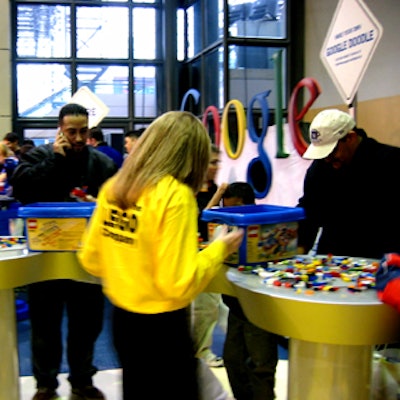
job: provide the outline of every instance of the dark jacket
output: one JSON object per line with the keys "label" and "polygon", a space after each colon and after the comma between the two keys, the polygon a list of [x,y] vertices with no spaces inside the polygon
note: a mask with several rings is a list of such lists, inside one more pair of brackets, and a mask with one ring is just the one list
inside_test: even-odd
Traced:
{"label": "dark jacket", "polygon": [[201,219],[201,213],[205,208],[208,204],[211,199],[216,192],[218,188],[213,181],[208,182],[208,186],[207,190],[200,190],[197,194],[197,202],[199,211],[198,226],[198,231],[201,239],[205,242],[209,241],[208,232],[208,223]]}
{"label": "dark jacket", "polygon": [[349,166],[336,170],[323,160],[315,160],[307,171],[304,183],[304,193],[298,205],[305,209],[306,219],[300,222],[298,244],[308,250],[312,247],[318,227],[322,227],[322,234],[316,251],[320,254],[326,254],[331,253],[336,255],[381,258],[386,252],[400,252],[400,203],[398,199],[396,190],[400,179],[400,148],[380,143],[371,138],[365,137],[361,142]]}
{"label": "dark jacket", "polygon": [[67,152],[67,157],[53,152],[52,144],[38,146],[25,154],[13,174],[11,181],[14,197],[23,204],[35,202],[54,202],[73,201],[70,195],[71,190],[76,187],[85,188],[87,194],[97,197],[98,191],[101,185],[110,177],[115,173],[117,169],[112,160],[100,152],[87,145],[80,153]]}

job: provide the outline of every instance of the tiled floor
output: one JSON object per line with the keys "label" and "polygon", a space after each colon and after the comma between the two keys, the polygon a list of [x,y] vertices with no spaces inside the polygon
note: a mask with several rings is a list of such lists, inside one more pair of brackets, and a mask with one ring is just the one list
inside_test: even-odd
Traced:
{"label": "tiled floor", "polygon": [[[121,378],[120,369],[111,370],[101,371],[96,374],[94,383],[98,387],[106,394],[108,400],[121,400]],[[288,365],[286,360],[280,360],[278,364],[276,376],[276,400],[287,400],[287,369]],[[35,390],[34,381],[32,377],[20,377],[20,400],[31,400]],[[60,374],[60,385],[58,392],[60,396],[60,400],[68,400],[69,392],[69,385],[66,379],[66,374]],[[220,381],[227,392],[231,394],[226,372],[224,368],[213,368],[212,370]],[[212,399],[203,399],[206,400],[214,400]]]}
{"label": "tiled floor", "polygon": [[[98,372],[94,377],[94,384],[105,393],[107,400],[121,400],[121,369],[110,369]],[[31,374],[30,345],[29,333],[30,329],[29,320],[18,322],[18,337],[20,361],[20,366],[25,366],[21,370],[28,374]],[[96,345],[97,353],[102,355],[102,358],[96,360],[96,365],[101,369],[105,364],[107,369],[111,365],[120,365],[113,362],[112,353],[109,349],[111,345],[110,338],[110,319],[106,317],[103,332]],[[276,400],[287,400],[287,367],[288,369],[287,352],[280,349],[280,361],[279,359],[276,375]],[[226,321],[227,317],[226,310],[222,307],[220,311],[220,319],[219,323],[214,331],[213,342],[213,350],[217,355],[222,355],[222,348],[226,330]],[[24,376],[20,378],[20,400],[31,400],[35,390],[35,382],[33,378],[29,376]],[[68,400],[70,389],[66,373],[59,375],[60,386],[58,392],[60,396],[60,400]],[[219,380],[228,394],[232,396],[225,368],[211,368],[211,370]],[[109,310],[107,307],[105,315],[109,315]],[[211,398],[205,398],[201,400],[216,400]]]}

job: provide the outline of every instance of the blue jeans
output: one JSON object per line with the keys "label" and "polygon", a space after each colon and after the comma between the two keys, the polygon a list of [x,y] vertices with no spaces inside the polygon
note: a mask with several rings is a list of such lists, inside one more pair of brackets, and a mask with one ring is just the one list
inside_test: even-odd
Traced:
{"label": "blue jeans", "polygon": [[63,352],[63,345],[62,324],[64,309],[68,318],[67,349],[67,359],[69,366],[69,380],[72,387],[80,387],[92,384],[92,377],[98,370],[92,365],[95,342],[102,329],[104,306],[104,297],[100,285],[78,282],[70,280],[53,280],[29,285],[28,290],[31,327],[31,341],[33,372],[38,387],[57,388],[58,384],[57,376],[60,368]]}

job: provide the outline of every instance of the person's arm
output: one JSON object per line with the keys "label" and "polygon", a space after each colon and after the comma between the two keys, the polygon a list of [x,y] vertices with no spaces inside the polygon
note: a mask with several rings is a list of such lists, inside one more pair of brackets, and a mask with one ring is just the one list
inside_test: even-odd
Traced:
{"label": "person's arm", "polygon": [[310,167],[307,171],[304,182],[303,195],[299,200],[297,207],[303,208],[305,213],[305,219],[299,221],[298,236],[298,248],[297,250],[299,254],[306,254],[311,250],[315,241],[319,229],[321,225],[318,214],[318,184],[314,174],[313,167]]}
{"label": "person's arm", "polygon": [[[16,168],[9,182],[13,187],[13,196],[23,203],[38,201],[42,198],[44,193],[48,194],[52,192],[56,193],[56,188],[60,186],[59,183],[64,180],[64,174],[67,173],[65,166],[65,157],[59,154],[54,154],[48,147],[44,146],[33,149],[28,153],[26,153],[20,163]],[[50,196],[47,201],[52,201]]]}
{"label": "person's arm", "polygon": [[325,210],[322,203],[323,203],[321,192],[323,192],[327,181],[329,179],[326,174],[325,164],[322,164],[315,160],[307,170],[304,180],[303,195],[299,200],[297,207],[303,207],[305,214],[305,219],[299,221],[298,236],[298,250],[299,254],[306,254],[312,249],[318,234],[320,227],[322,227]]}
{"label": "person's arm", "polygon": [[242,231],[228,233],[224,231],[207,249],[199,252],[197,238],[197,206],[193,194],[189,194],[188,187],[186,193],[178,191],[169,203],[162,216],[162,226],[159,230],[160,235],[156,251],[156,264],[161,266],[158,272],[154,277],[154,283],[166,298],[184,298],[189,302],[205,288],[218,271],[227,255],[238,249],[243,235]]}
{"label": "person's arm", "polygon": [[317,223],[313,219],[310,215],[307,215],[307,209],[302,206],[300,201],[297,207],[303,207],[305,211],[306,215],[305,219],[299,221],[298,232],[298,239],[297,254],[304,254],[308,253],[311,249],[315,241],[319,227]]}
{"label": "person's arm", "polygon": [[228,183],[222,183],[218,188],[217,190],[206,206],[205,209],[209,209],[211,208],[219,205],[222,198],[228,186]]}
{"label": "person's arm", "polygon": [[13,186],[17,186],[17,191],[19,191],[19,187],[40,187],[48,184],[53,181],[53,183],[62,178],[60,174],[65,172],[65,150],[71,147],[71,145],[62,132],[58,131],[53,143],[48,145],[36,147],[29,152],[24,154],[19,164],[12,175]]}
{"label": "person's arm", "polygon": [[102,223],[105,219],[102,205],[104,201],[104,189],[102,189],[99,194],[97,201],[97,205],[82,236],[82,247],[77,251],[77,256],[84,269],[91,274],[98,277],[103,277],[103,265],[101,253],[104,249],[99,248],[99,238],[101,238],[102,232]]}

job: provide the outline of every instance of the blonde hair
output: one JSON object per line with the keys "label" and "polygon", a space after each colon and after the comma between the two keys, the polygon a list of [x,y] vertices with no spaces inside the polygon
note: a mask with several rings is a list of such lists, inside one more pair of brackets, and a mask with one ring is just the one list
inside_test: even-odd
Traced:
{"label": "blonde hair", "polygon": [[207,131],[198,118],[189,112],[183,111],[171,111],[160,116],[148,127],[137,142],[121,168],[113,178],[107,193],[108,200],[123,209],[132,207],[146,188],[156,185],[162,178],[169,175],[181,182],[186,184],[196,192],[200,189],[208,167],[211,143]]}

